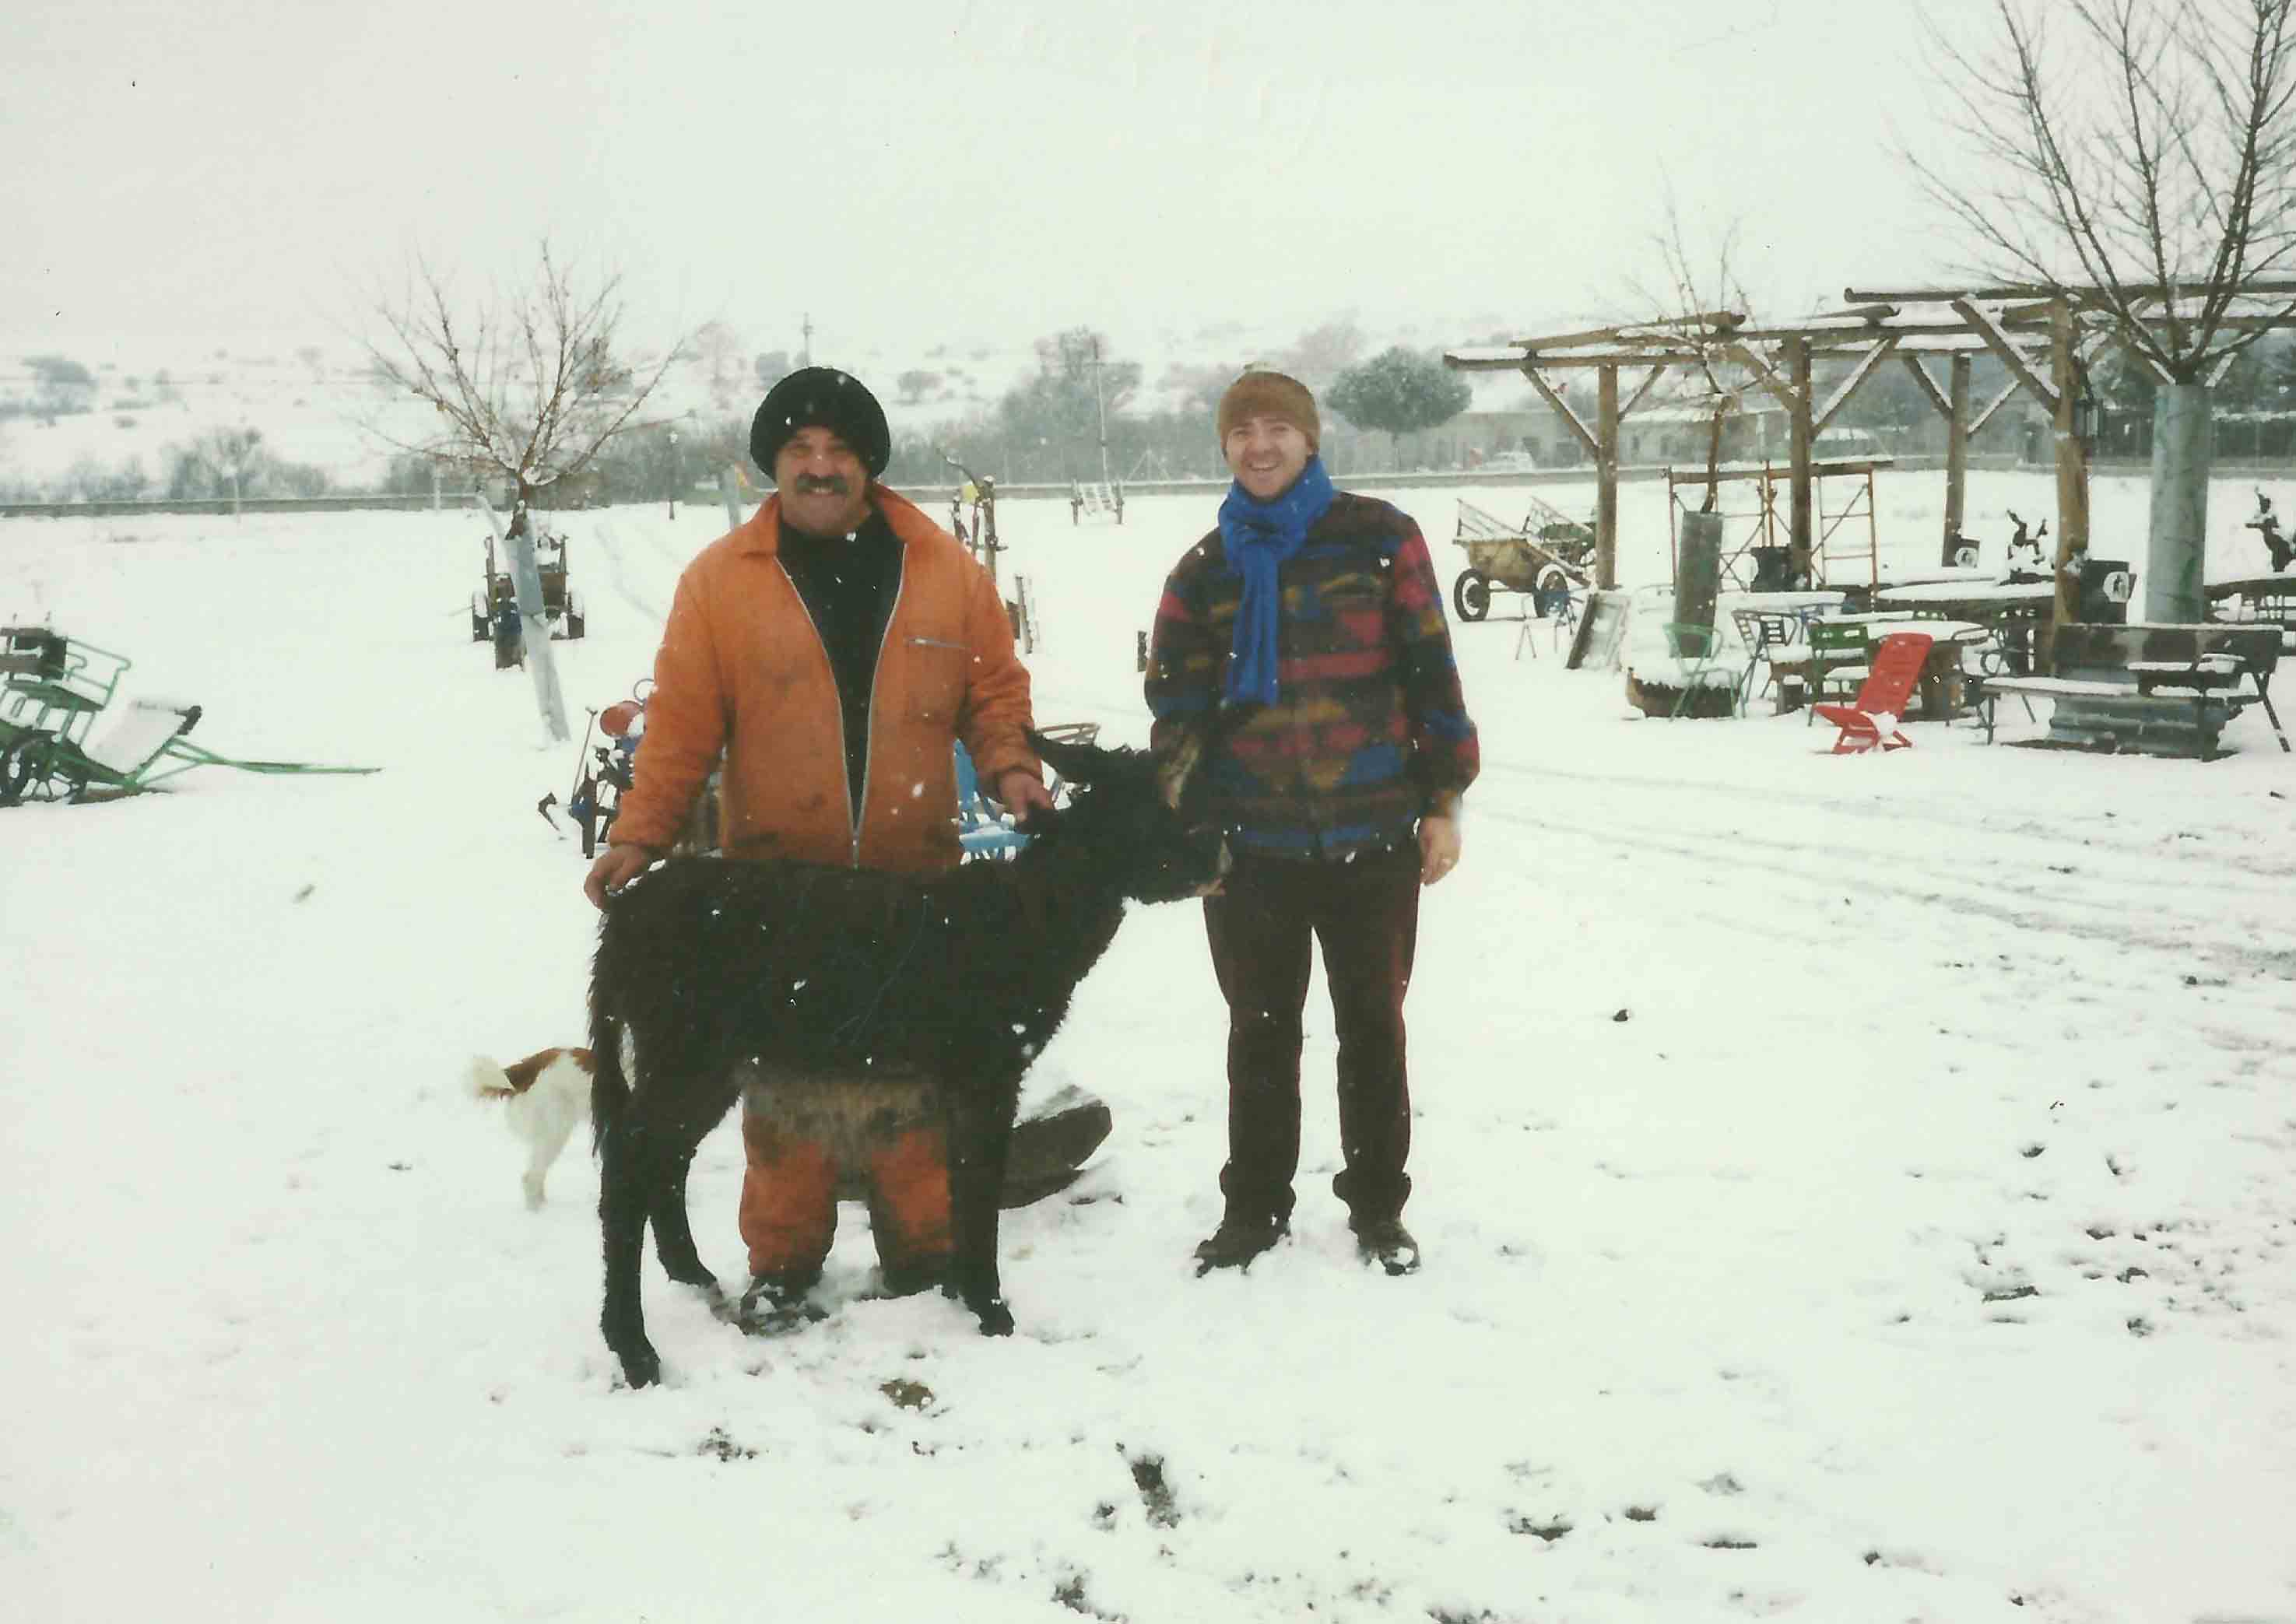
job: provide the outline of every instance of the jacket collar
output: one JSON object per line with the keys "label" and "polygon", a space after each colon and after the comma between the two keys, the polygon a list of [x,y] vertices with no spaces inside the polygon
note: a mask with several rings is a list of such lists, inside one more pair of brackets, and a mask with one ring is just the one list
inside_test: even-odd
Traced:
{"label": "jacket collar", "polygon": [[[939,527],[921,508],[882,484],[873,480],[869,492],[872,504],[882,514],[897,539],[905,546],[941,532]],[[780,538],[778,493],[767,498],[734,533],[740,538],[735,550],[743,554],[778,555]]]}

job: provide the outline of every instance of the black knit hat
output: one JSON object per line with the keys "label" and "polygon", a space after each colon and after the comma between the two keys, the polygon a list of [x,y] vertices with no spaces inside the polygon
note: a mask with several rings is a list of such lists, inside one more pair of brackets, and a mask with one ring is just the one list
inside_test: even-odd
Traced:
{"label": "black knit hat", "polygon": [[759,468],[771,476],[779,451],[801,427],[824,427],[837,434],[860,457],[872,479],[882,475],[890,458],[890,433],[880,403],[860,381],[837,369],[816,366],[795,371],[773,386],[754,417],[750,439],[750,454]]}

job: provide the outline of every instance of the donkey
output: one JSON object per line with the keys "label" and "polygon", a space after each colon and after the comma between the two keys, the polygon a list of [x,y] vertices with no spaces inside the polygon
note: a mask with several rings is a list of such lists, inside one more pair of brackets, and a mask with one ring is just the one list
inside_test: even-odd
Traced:
{"label": "donkey", "polygon": [[[1029,735],[1038,755],[1077,788],[1065,807],[1029,820],[1030,842],[1016,857],[924,878],[795,862],[671,858],[607,901],[595,954],[590,998],[594,1145],[601,1159],[604,1289],[601,1331],[633,1388],[657,1382],[661,1363],[644,1330],[638,1281],[647,1222],[666,1273],[724,1304],[713,1276],[698,1259],[685,1208],[685,1179],[698,1144],[746,1090],[755,1108],[802,1125],[849,1156],[938,1112],[948,1130],[953,1255],[947,1290],[974,1313],[985,1335],[1012,1333],[996,1259],[999,1196],[1021,1078],[1064,1020],[1075,988],[1112,941],[1128,900],[1161,903],[1214,890],[1230,860],[1221,831],[1190,816],[1197,798],[1185,794],[1201,740],[1189,738],[1168,759]],[[625,1079],[624,1038],[631,1042],[635,1073]]]}

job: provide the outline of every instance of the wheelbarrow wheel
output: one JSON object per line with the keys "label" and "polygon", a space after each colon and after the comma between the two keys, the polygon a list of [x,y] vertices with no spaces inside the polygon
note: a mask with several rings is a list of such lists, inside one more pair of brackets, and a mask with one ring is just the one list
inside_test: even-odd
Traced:
{"label": "wheelbarrow wheel", "polygon": [[1471,568],[1461,572],[1455,582],[1454,603],[1462,620],[1472,622],[1483,620],[1489,611],[1491,589],[1489,578],[1479,570]]}
{"label": "wheelbarrow wheel", "polygon": [[1540,569],[1536,578],[1534,592],[1534,610],[1538,618],[1546,618],[1559,594],[1567,595],[1570,579],[1560,567],[1550,564]]}

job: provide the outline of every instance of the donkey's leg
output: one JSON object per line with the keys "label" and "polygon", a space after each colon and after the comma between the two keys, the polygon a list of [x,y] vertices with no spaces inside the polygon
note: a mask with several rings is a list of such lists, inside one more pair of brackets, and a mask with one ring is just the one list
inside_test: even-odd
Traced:
{"label": "donkey's leg", "polygon": [[640,1292],[640,1274],[648,1203],[643,1152],[645,1129],[626,1114],[607,1124],[600,1139],[601,1175],[600,1215],[603,1246],[604,1292],[600,1324],[604,1341],[620,1362],[626,1378],[633,1388],[649,1386],[660,1379],[660,1360],[645,1333]]}
{"label": "donkey's leg", "polygon": [[652,1224],[658,1257],[670,1279],[699,1289],[714,1300],[720,1296],[716,1276],[700,1261],[691,1229],[686,1194],[687,1176],[700,1142],[731,1108],[739,1088],[728,1067],[694,1073],[708,1079],[685,1100],[676,1120],[660,1124],[656,1131],[662,1158],[650,1186],[649,1216]]}
{"label": "donkey's leg", "polygon": [[978,1072],[942,1085],[947,1114],[953,1255],[950,1283],[962,1300],[978,1316],[984,1335],[1006,1335],[1014,1330],[1013,1318],[1003,1298],[997,1256],[999,1202],[1017,1105],[1018,1079],[981,1079]]}

